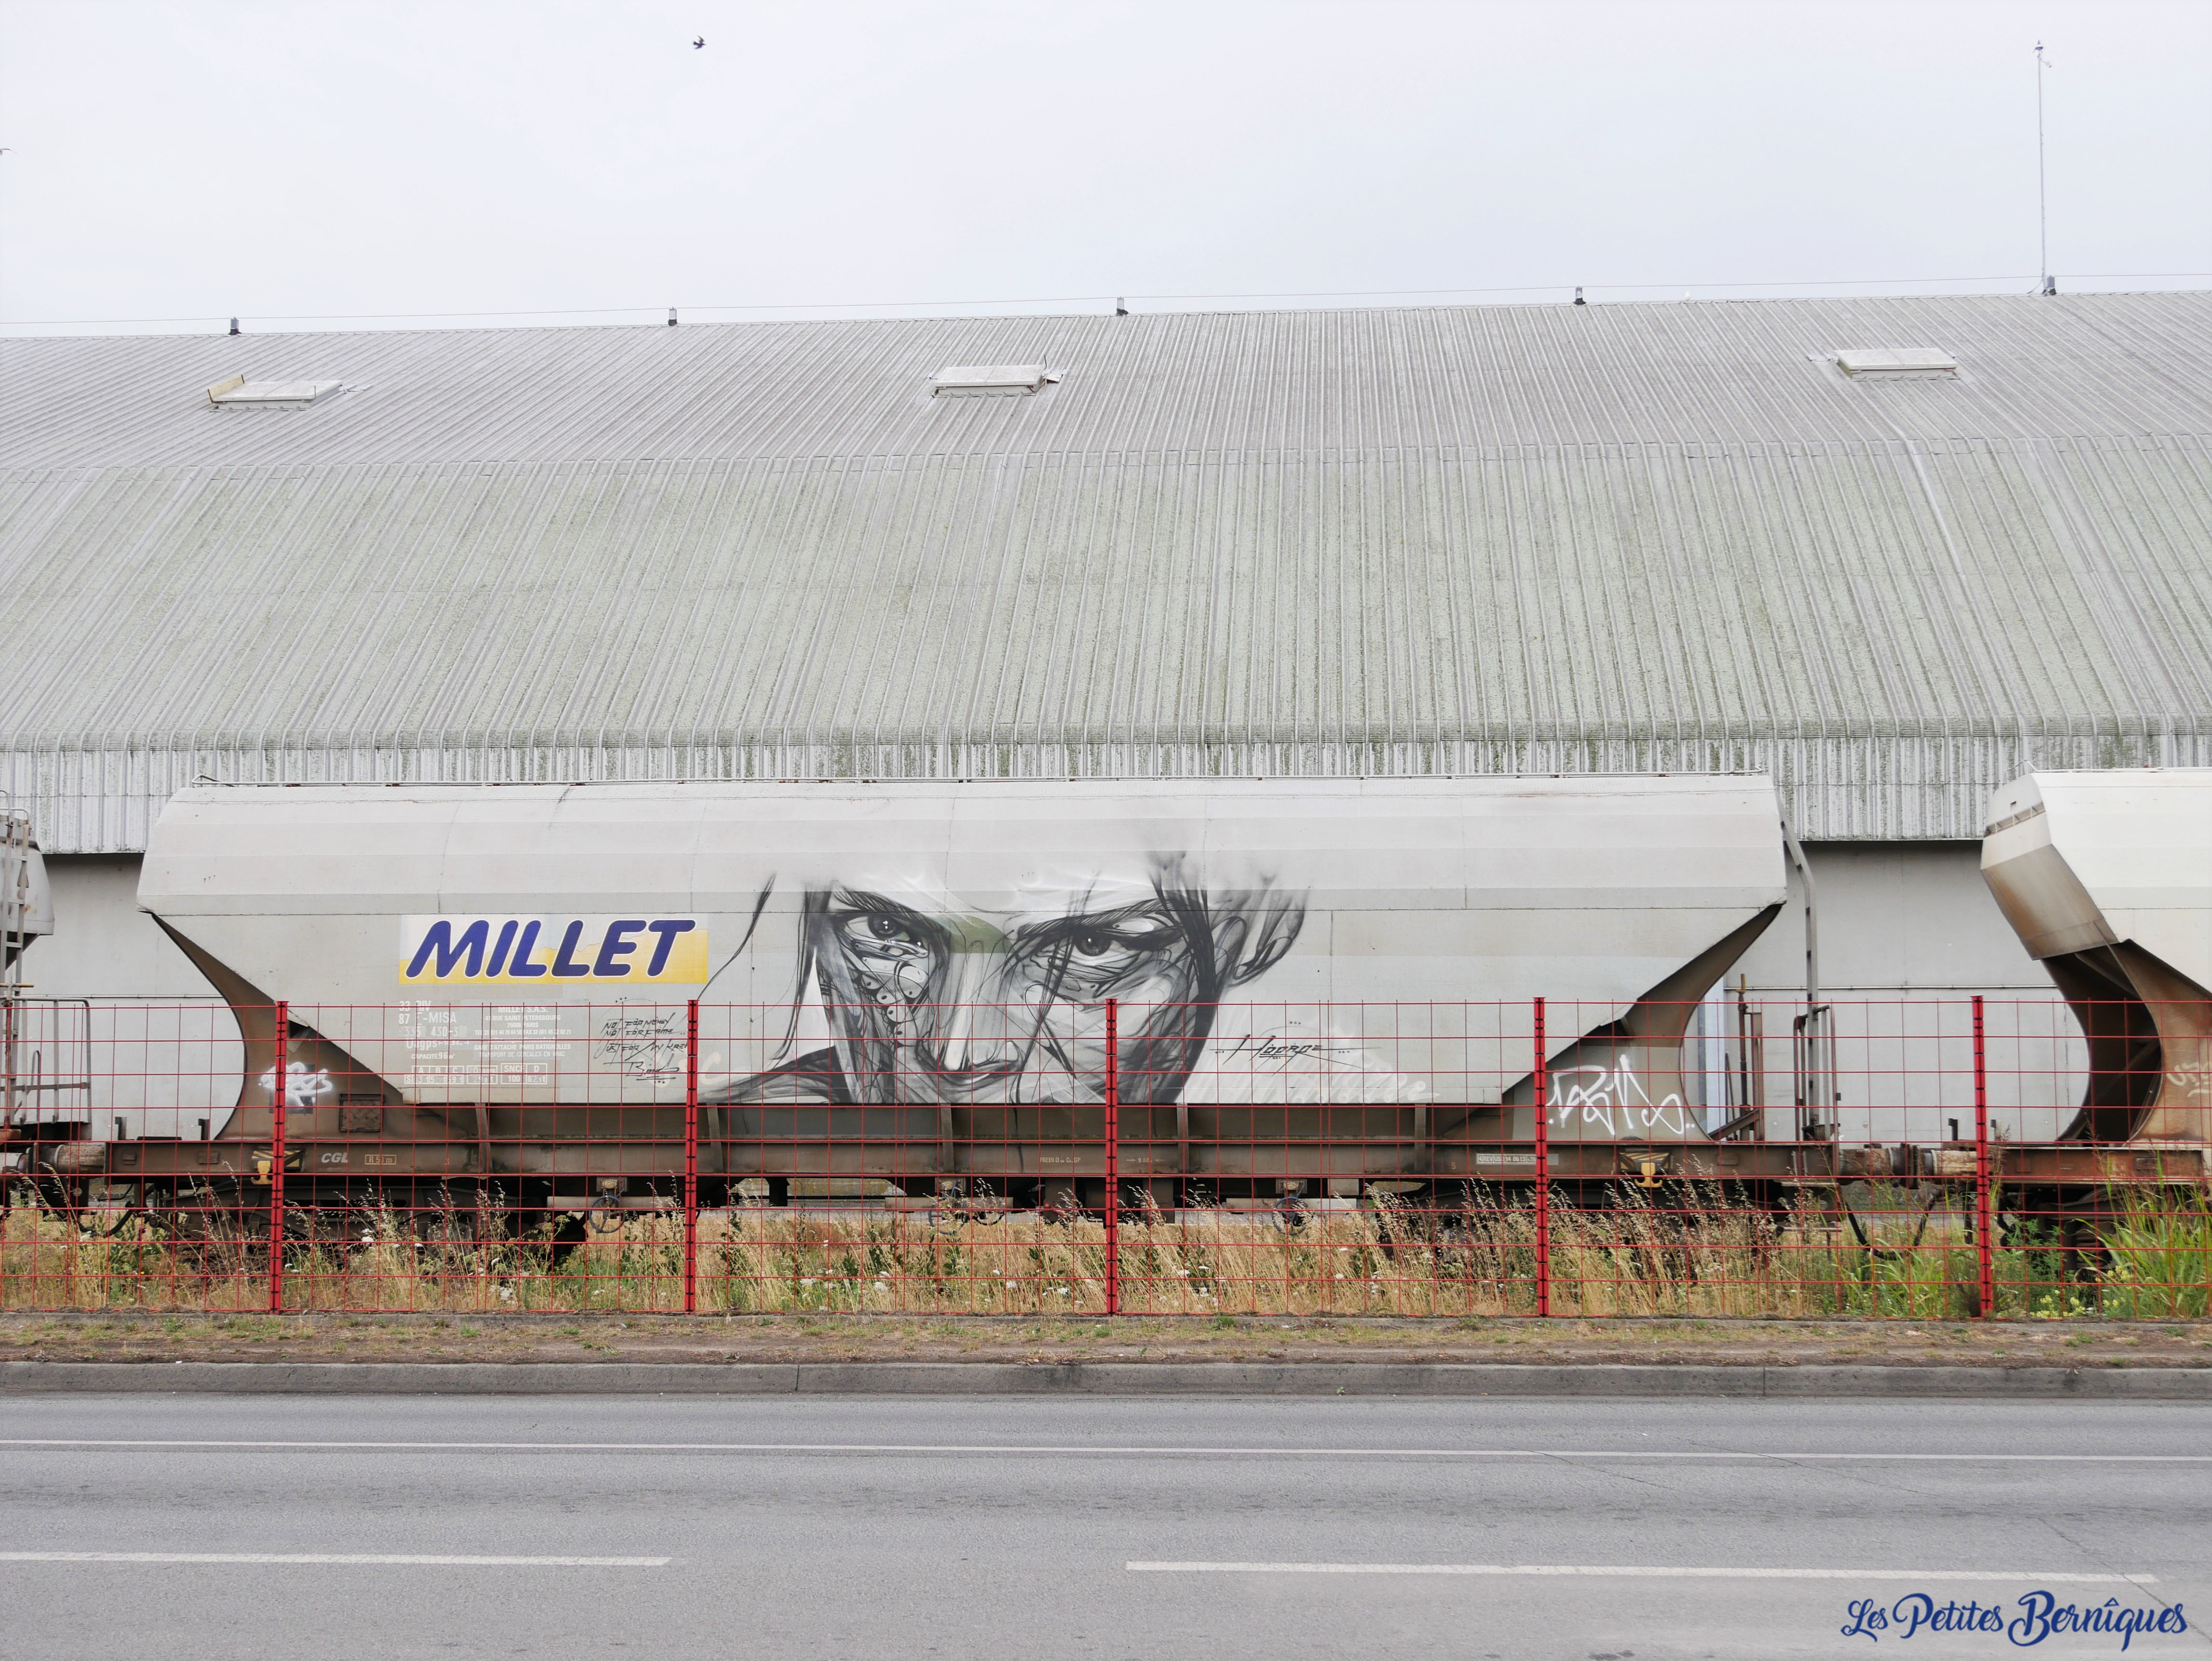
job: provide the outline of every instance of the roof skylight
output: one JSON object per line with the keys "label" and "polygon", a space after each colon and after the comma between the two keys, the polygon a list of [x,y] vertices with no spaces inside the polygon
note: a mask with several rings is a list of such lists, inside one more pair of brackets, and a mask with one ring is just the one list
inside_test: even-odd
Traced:
{"label": "roof skylight", "polygon": [[1958,364],[1949,352],[1929,347],[1878,349],[1871,348],[1838,350],[1833,359],[1844,373],[1855,378],[1948,378],[1955,374]]}
{"label": "roof skylight", "polygon": [[1044,386],[1060,378],[1042,364],[1028,365],[949,366],[939,370],[933,383],[933,393],[938,396],[1009,396],[1034,394]]}
{"label": "roof skylight", "polygon": [[332,380],[249,381],[243,374],[234,374],[208,387],[209,403],[218,407],[302,407],[340,389],[342,382]]}

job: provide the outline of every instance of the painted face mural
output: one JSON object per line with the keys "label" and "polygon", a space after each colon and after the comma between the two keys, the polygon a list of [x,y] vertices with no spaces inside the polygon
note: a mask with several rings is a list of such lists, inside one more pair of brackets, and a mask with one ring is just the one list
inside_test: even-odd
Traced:
{"label": "painted face mural", "polygon": [[1183,879],[1181,861],[1160,859],[1146,879],[1099,878],[983,897],[908,885],[854,882],[807,890],[801,916],[799,993],[817,995],[832,1031],[831,1043],[731,1086],[720,1099],[969,1103],[1088,1103],[1104,1098],[1107,1000],[1122,1003],[1118,1060],[1121,1097],[1130,1103],[1174,1101],[1206,1047],[1218,1000],[1271,968],[1294,943],[1304,917],[1304,897],[1262,888],[1211,891]]}

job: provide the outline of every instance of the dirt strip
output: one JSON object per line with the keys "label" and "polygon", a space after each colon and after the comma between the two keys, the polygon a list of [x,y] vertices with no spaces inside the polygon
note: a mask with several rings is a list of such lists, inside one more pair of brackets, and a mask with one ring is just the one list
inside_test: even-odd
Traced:
{"label": "dirt strip", "polygon": [[1765,1366],[1815,1365],[2143,1367],[2212,1366],[2212,1323],[1797,1322],[1705,1319],[1414,1320],[1274,1317],[1132,1317],[1103,1319],[803,1315],[709,1317],[517,1315],[481,1317],[389,1314],[236,1315],[122,1314],[0,1314],[0,1360],[791,1363],[841,1361],[1305,1361],[1592,1363]]}

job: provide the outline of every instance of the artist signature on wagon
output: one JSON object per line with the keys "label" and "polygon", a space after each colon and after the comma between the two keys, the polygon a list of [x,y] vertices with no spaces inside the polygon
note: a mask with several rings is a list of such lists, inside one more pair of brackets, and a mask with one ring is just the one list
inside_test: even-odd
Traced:
{"label": "artist signature on wagon", "polygon": [[1270,1061],[1313,1060],[1327,1062],[1358,1060],[1364,1053],[1360,1046],[1353,1042],[1318,1038],[1293,1037],[1278,1034],[1255,1034],[1241,1037],[1221,1049],[1221,1058],[1225,1061],[1240,1056]]}
{"label": "artist signature on wagon", "polygon": [[1924,1592],[1910,1592],[1888,1603],[1873,1597],[1850,1600],[1841,1634],[1879,1642],[1884,1637],[1909,1640],[1923,1633],[1984,1633],[1999,1636],[2017,1647],[2033,1647],[2057,1635],[2099,1634],[2117,1640],[2117,1649],[2126,1652],[2135,1636],[2146,1634],[2181,1634],[2189,1630],[2182,1605],[2126,1605],[2114,1596],[2096,1605],[2064,1603],[2046,1589],[2025,1593],[2012,1605],[1936,1598]]}
{"label": "artist signature on wagon", "polygon": [[681,1077],[685,1068],[685,1039],[673,1014],[627,1012],[601,1021],[599,1030],[599,1051],[602,1062],[632,1078],[662,1080]]}

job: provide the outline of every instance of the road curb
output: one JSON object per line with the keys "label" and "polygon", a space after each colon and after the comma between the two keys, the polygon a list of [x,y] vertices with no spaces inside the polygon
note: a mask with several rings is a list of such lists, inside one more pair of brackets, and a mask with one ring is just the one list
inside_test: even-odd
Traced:
{"label": "road curb", "polygon": [[416,1395],[970,1396],[1576,1397],[2212,1400],[2212,1369],[1832,1366],[1802,1366],[1341,1363],[1067,1363],[842,1362],[790,1364],[119,1362],[0,1361],[0,1394],[87,1393]]}

